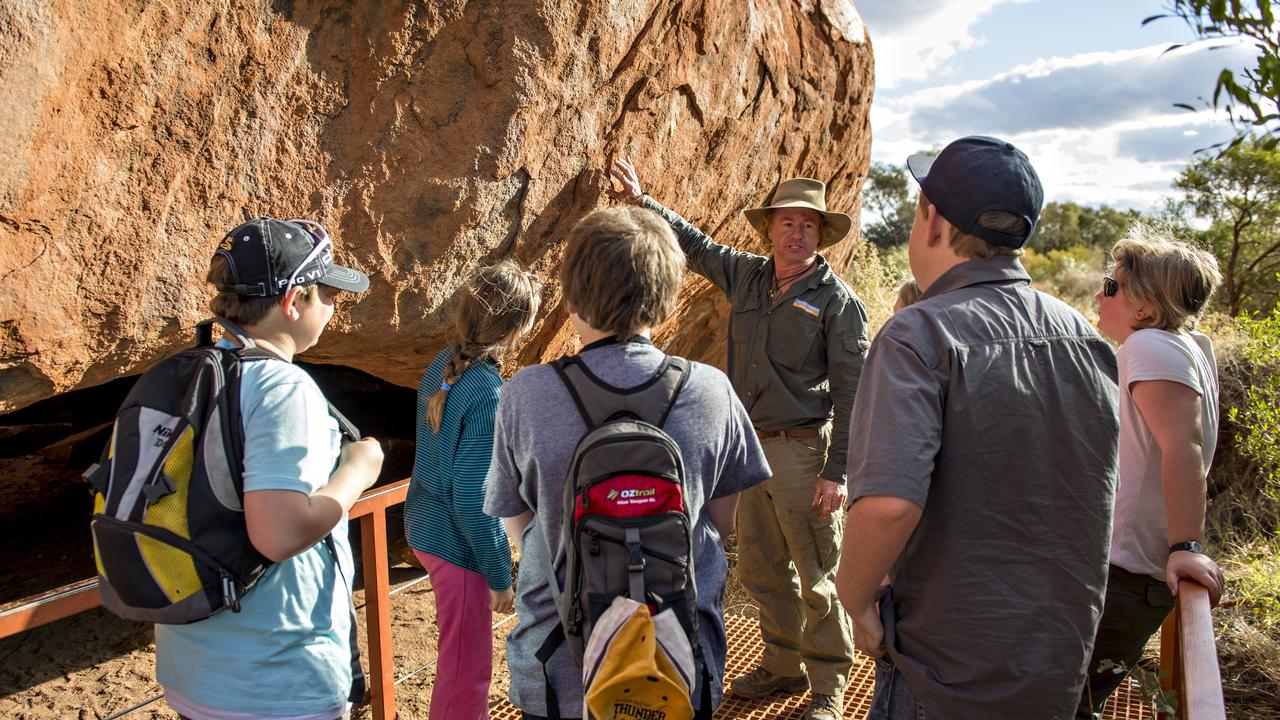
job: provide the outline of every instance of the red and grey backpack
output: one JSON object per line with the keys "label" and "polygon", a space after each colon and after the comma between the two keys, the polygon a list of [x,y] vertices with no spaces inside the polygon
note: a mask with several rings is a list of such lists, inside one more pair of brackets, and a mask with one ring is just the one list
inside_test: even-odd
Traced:
{"label": "red and grey backpack", "polygon": [[[550,579],[561,622],[536,654],[544,668],[560,644],[567,640],[574,660],[581,667],[584,648],[597,620],[619,595],[648,605],[652,614],[670,608],[693,646],[697,649],[697,619],[692,542],[693,519],[686,501],[688,486],[680,448],[662,428],[688,378],[691,364],[684,358],[667,356],[653,378],[638,386],[626,389],[613,387],[596,377],[576,355],[551,363],[566,387],[587,428],[575,447],[565,484],[562,545],[567,556],[564,592],[559,591],[549,555],[543,569]],[[553,718],[558,706],[548,675],[546,704]]]}

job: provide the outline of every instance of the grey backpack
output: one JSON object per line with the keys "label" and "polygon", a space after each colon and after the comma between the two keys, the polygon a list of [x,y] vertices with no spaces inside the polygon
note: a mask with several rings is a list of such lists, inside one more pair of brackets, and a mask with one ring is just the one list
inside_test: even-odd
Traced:
{"label": "grey backpack", "polygon": [[[588,430],[576,444],[565,482],[562,545],[566,555],[566,574],[564,591],[558,591],[555,573],[547,567],[561,622],[536,654],[545,667],[559,645],[567,640],[574,659],[581,666],[584,647],[597,620],[619,595],[649,606],[651,611],[672,610],[692,645],[696,649],[697,618],[692,541],[692,521],[686,501],[688,487],[681,450],[662,428],[690,374],[689,360],[668,356],[652,379],[631,389],[614,388],[595,376],[576,355],[551,363],[571,396]],[[548,710],[556,709],[555,694],[547,677]]]}

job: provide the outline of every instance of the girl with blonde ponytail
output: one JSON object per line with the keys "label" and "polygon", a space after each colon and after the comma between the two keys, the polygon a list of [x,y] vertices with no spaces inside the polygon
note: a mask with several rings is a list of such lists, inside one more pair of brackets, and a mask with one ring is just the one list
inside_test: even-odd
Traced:
{"label": "girl with blonde ponytail", "polygon": [[436,598],[437,623],[440,631],[437,668],[430,706],[430,720],[486,718],[491,675],[492,613],[511,613],[514,603],[509,543],[500,521],[483,514],[486,480],[492,454],[494,421],[502,379],[499,370],[502,356],[512,351],[532,328],[540,303],[541,280],[509,260],[476,271],[463,289],[452,342],[437,354],[425,371],[419,386],[415,462],[405,510],[406,535],[415,554],[429,573]]}

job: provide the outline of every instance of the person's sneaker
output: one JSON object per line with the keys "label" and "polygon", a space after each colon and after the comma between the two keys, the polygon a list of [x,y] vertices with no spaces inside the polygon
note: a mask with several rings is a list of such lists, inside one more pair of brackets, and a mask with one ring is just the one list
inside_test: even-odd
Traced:
{"label": "person's sneaker", "polygon": [[811,702],[802,717],[806,720],[843,720],[843,695],[830,695],[818,693],[814,693]]}
{"label": "person's sneaker", "polygon": [[795,676],[784,676],[776,675],[763,667],[758,667],[750,672],[739,676],[732,681],[730,692],[734,695],[746,699],[757,699],[780,693],[787,694],[793,694],[805,691],[809,686],[807,677],[803,675]]}

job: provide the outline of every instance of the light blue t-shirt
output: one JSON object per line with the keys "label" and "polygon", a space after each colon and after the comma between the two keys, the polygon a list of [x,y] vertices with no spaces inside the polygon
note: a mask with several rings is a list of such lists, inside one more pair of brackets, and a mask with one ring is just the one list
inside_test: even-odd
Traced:
{"label": "light blue t-shirt", "polygon": [[[333,533],[341,570],[323,541],[270,568],[242,600],[239,614],[227,610],[190,625],[156,625],[157,681],[182,697],[206,707],[265,716],[296,716],[322,713],[343,714],[350,688],[350,585],[354,570],[345,516]],[[258,360],[245,363],[240,399],[245,438],[244,490],[292,490],[309,494],[326,485],[340,455],[340,436],[336,422],[329,414],[323,394],[304,370],[280,360]]]}

